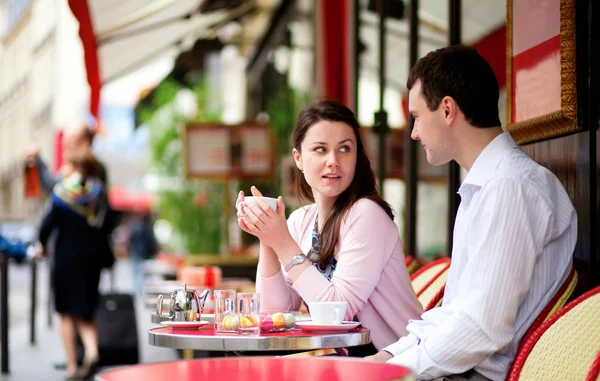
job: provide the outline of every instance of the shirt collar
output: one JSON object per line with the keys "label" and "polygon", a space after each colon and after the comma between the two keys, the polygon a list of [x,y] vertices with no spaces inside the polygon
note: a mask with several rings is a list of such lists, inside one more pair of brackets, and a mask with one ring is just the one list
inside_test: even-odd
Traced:
{"label": "shirt collar", "polygon": [[480,154],[475,161],[470,171],[469,171],[462,184],[465,185],[473,185],[481,187],[491,178],[495,170],[507,153],[509,151],[517,146],[509,132],[503,132],[491,141]]}

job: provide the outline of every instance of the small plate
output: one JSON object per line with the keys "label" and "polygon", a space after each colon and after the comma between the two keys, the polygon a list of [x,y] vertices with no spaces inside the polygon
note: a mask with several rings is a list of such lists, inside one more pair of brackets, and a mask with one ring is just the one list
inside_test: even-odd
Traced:
{"label": "small plate", "polygon": [[301,327],[302,330],[312,332],[346,332],[360,325],[360,322],[350,321],[345,321],[340,324],[317,324],[312,321],[303,321],[299,322],[295,322],[297,326]]}
{"label": "small plate", "polygon": [[197,329],[201,327],[211,323],[207,321],[189,322],[178,322],[168,321],[164,321],[160,323],[165,326],[169,327],[173,329]]}

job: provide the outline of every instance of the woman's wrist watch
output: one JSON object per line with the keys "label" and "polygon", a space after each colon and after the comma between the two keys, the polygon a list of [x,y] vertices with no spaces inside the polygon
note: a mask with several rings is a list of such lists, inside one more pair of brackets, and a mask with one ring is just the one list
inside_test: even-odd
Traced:
{"label": "woman's wrist watch", "polygon": [[307,258],[303,253],[299,253],[301,254],[296,254],[292,259],[284,268],[285,271],[287,272],[295,265],[303,263]]}

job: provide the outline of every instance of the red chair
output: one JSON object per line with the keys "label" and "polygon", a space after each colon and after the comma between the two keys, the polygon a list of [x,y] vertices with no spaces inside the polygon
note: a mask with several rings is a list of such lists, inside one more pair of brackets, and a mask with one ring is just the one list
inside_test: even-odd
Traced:
{"label": "red chair", "polygon": [[599,351],[591,367],[587,377],[586,376],[586,381],[600,381],[600,351]]}
{"label": "red chair", "polygon": [[405,264],[409,275],[411,275],[418,269],[419,265],[418,261],[415,258],[411,256],[406,256],[405,259]]}
{"label": "red chair", "polygon": [[437,306],[441,305],[442,300],[451,261],[450,258],[441,258],[422,267],[411,276],[411,283],[415,292],[425,311]]}
{"label": "red chair", "polygon": [[506,381],[553,380],[594,380],[598,373],[599,363],[598,354],[600,350],[600,327],[598,323],[600,315],[600,286],[587,292],[571,302],[544,322],[520,346]]}
{"label": "red chair", "polygon": [[572,267],[568,277],[560,288],[539,315],[526,332],[520,342],[523,343],[540,327],[542,323],[548,319],[563,307],[567,302],[573,293],[578,282],[578,275],[574,268]]}

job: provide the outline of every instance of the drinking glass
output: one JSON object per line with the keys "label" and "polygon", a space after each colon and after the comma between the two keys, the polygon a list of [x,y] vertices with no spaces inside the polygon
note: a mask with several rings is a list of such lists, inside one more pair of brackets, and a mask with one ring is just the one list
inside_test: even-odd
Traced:
{"label": "drinking glass", "polygon": [[236,311],[236,290],[214,290],[214,304],[215,308],[214,321],[214,327],[216,331],[223,332],[238,332],[239,326],[239,320]]}
{"label": "drinking glass", "polygon": [[238,302],[239,330],[240,334],[245,335],[255,335],[259,334],[260,328],[260,304],[259,302],[260,298],[259,293],[238,293],[237,298]]}

